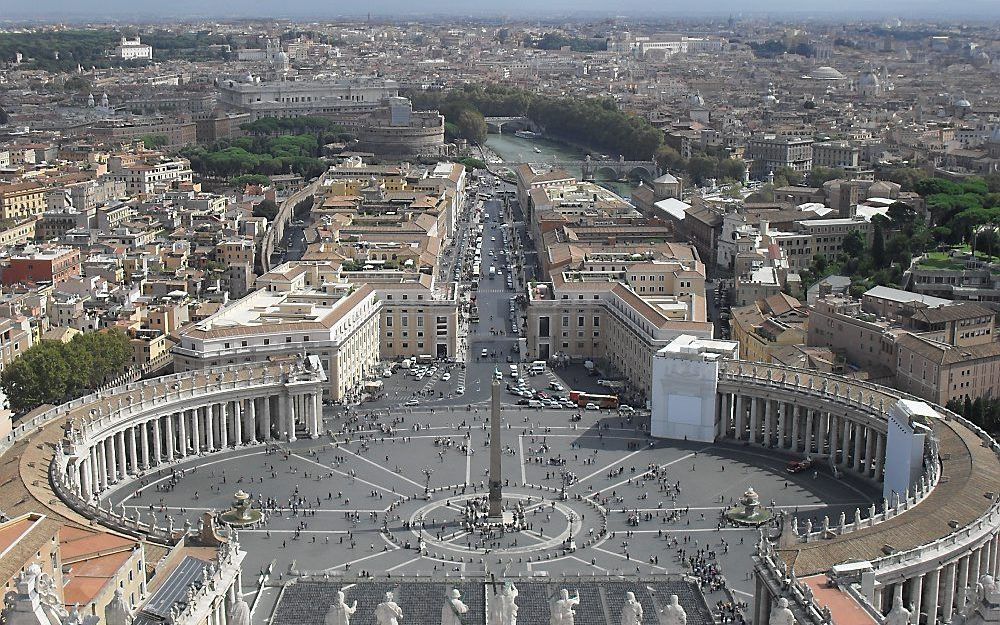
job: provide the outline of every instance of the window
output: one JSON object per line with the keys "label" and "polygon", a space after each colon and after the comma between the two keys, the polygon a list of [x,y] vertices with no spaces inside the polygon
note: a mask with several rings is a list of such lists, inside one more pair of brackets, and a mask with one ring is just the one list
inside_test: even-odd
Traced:
{"label": "window", "polygon": [[270,339],[266,338],[262,340],[264,345],[269,345],[270,343]]}
{"label": "window", "polygon": [[284,338],[286,343],[291,343],[292,341],[292,337],[288,336]]}

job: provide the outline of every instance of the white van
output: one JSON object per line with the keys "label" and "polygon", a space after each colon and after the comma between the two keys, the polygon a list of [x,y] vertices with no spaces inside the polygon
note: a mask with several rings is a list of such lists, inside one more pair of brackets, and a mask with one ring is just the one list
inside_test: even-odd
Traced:
{"label": "white van", "polygon": [[528,401],[528,406],[532,408],[539,408],[543,407],[543,403],[539,400],[538,400],[533,399]]}
{"label": "white van", "polygon": [[544,373],[546,370],[546,366],[545,362],[540,360],[535,360],[532,364],[529,371],[532,375]]}

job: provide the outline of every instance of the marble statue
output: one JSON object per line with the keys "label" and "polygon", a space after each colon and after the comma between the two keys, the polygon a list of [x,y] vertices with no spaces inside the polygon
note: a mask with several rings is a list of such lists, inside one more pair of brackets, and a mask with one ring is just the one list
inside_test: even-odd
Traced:
{"label": "marble statue", "polygon": [[976,587],[976,603],[981,603],[986,599],[992,603],[998,601],[1000,593],[1000,586],[991,575],[985,574],[980,577]]}
{"label": "marble statue", "polygon": [[452,588],[442,609],[441,625],[462,625],[461,615],[468,613],[468,606],[461,601],[461,594],[458,589]]}
{"label": "marble statue", "polygon": [[626,601],[622,609],[620,617],[620,625],[641,625],[643,617],[643,609],[641,603],[637,601],[633,592],[626,592]]}
{"label": "marble statue", "polygon": [[392,592],[386,592],[384,601],[378,604],[374,613],[375,618],[378,625],[399,625],[399,622],[402,618],[402,611],[400,607],[394,600],[394,596]]}
{"label": "marble statue", "polygon": [[503,584],[499,593],[495,593],[490,603],[488,625],[516,625],[518,607],[515,602],[518,592],[512,582],[508,581]]}
{"label": "marble statue", "polygon": [[661,621],[662,625],[686,625],[687,617],[686,612],[683,607],[679,604],[679,600],[677,595],[670,595],[670,603],[661,610]]}
{"label": "marble statue", "polygon": [[228,625],[250,625],[251,620],[250,607],[237,590],[237,598],[230,609],[229,615],[227,621]]}
{"label": "marble statue", "polygon": [[121,588],[116,588],[112,599],[105,608],[105,625],[131,625],[133,619],[129,609],[124,600]]}
{"label": "marble statue", "polygon": [[352,606],[348,606],[345,601],[345,596],[343,591],[337,591],[335,603],[331,605],[325,619],[324,625],[349,625],[350,618],[357,609],[357,601],[355,600]]}
{"label": "marble statue", "polygon": [[911,612],[903,606],[901,594],[897,594],[894,598],[892,610],[885,616],[884,625],[909,625],[910,622]]}
{"label": "marble statue", "polygon": [[792,612],[788,607],[789,603],[785,597],[780,597],[772,609],[768,621],[768,625],[796,625],[796,621]]}
{"label": "marble statue", "polygon": [[574,597],[570,597],[568,589],[560,589],[559,599],[554,602],[551,610],[550,625],[574,625],[575,613],[573,608],[580,603],[579,592],[576,592]]}

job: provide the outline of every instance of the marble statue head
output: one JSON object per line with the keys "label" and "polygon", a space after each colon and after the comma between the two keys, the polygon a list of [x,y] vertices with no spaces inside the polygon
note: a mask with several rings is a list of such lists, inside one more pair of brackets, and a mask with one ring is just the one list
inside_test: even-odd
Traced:
{"label": "marble statue head", "polygon": [[345,596],[344,592],[341,590],[336,592],[336,596],[337,604],[344,604],[345,600]]}
{"label": "marble statue head", "polygon": [[674,594],[675,595],[671,595],[670,600],[670,605],[675,606],[679,605],[679,600],[678,596]]}
{"label": "marble statue head", "polygon": [[450,592],[450,598],[453,599],[458,599],[462,596],[461,595],[460,591],[456,588],[452,588]]}
{"label": "marble statue head", "polygon": [[629,591],[626,593],[627,599],[629,603],[635,602],[635,596],[633,592]]}
{"label": "marble statue head", "polygon": [[560,590],[560,598],[563,599],[567,599],[569,598],[569,594],[568,590],[564,588]]}
{"label": "marble statue head", "polygon": [[779,599],[777,603],[779,608],[783,609],[787,609],[789,604],[788,599],[784,597],[779,598]]}
{"label": "marble statue head", "polygon": [[394,596],[392,592],[391,591],[385,593],[385,601],[388,602],[393,602],[394,600]]}

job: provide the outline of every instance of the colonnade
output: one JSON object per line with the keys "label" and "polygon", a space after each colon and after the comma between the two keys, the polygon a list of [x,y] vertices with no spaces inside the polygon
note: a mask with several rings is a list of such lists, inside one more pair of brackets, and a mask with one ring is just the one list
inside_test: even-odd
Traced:
{"label": "colonnade", "polygon": [[718,412],[716,438],[727,438],[765,447],[783,449],[794,452],[830,457],[836,466],[850,470],[859,475],[880,481],[884,478],[884,461],[886,441],[885,422],[869,423],[856,420],[847,415],[796,404],[782,399],[720,391],[716,404]]}
{"label": "colonnade", "polygon": [[177,461],[193,455],[277,440],[296,441],[296,428],[303,429],[312,439],[320,436],[322,420],[322,397],[320,392],[285,393],[212,402],[171,412],[130,418],[124,426],[114,425],[103,438],[94,437],[83,445],[76,462],[68,466],[70,483],[84,499],[91,501],[110,485],[159,466]]}
{"label": "colonnade", "polygon": [[937,625],[951,622],[957,613],[975,599],[979,580],[984,575],[997,576],[1000,551],[1000,536],[992,535],[979,546],[957,558],[943,563],[938,567],[908,580],[904,583],[887,585],[876,596],[876,608],[885,613],[891,608],[894,593],[901,592],[904,604],[911,605],[915,616],[912,622],[927,625]]}

